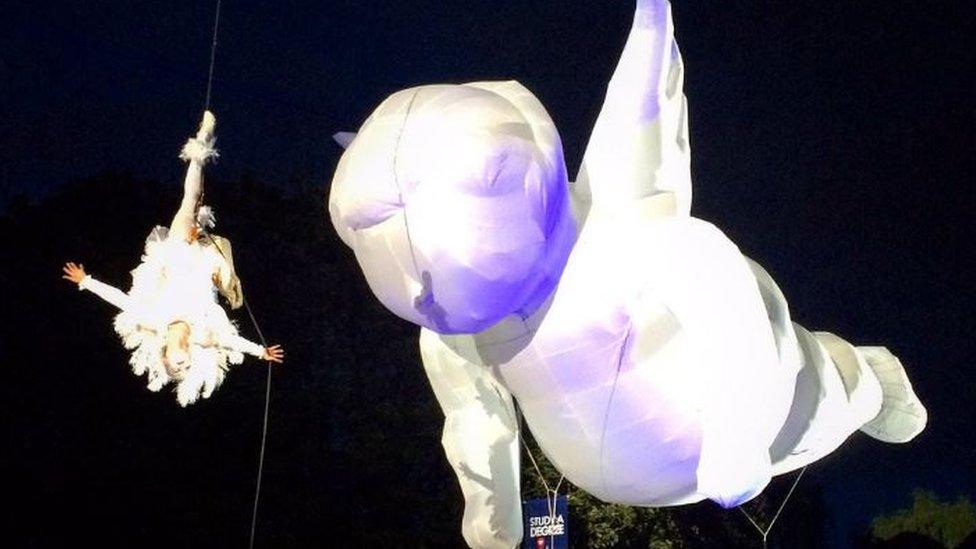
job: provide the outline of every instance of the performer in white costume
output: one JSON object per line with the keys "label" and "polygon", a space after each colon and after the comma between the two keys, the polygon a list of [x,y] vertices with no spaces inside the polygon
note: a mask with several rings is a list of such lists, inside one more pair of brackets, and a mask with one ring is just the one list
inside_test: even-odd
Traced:
{"label": "performer in white costume", "polygon": [[[462,532],[471,547],[512,548],[522,537],[519,491],[518,426],[512,398],[516,397],[532,432],[547,457],[575,485],[608,502],[645,506],[681,505],[709,498],[729,508],[757,495],[774,475],[802,467],[833,451],[857,429],[885,442],[906,442],[922,431],[928,418],[898,360],[883,347],[855,347],[829,332],[811,333],[792,322],[785,298],[769,274],[749,259],[715,226],[690,216],[692,198],[686,100],[682,92],[683,65],[674,37],[670,6],[666,0],[638,0],[634,22],[586,150],[576,183],[567,184],[558,134],[541,104],[516,82],[421,87],[394,94],[377,109],[357,136],[342,135],[347,149],[334,178],[329,207],[337,231],[354,250],[374,293],[391,311],[422,326],[420,345],[424,366],[446,418],[442,441],[465,498]],[[521,275],[521,264],[501,254],[510,249],[561,251],[565,226],[579,228],[570,255],[552,254],[565,265],[543,264],[559,284],[553,287]],[[487,274],[477,281],[525,281],[528,300],[493,300],[504,309],[484,311],[491,295],[468,296],[465,291],[490,287],[466,282],[471,270]],[[513,226],[519,227],[510,248],[491,241]],[[527,198],[553,219],[526,209],[508,195]],[[416,97],[450,98],[423,102],[421,119],[412,119]],[[481,232],[449,228],[476,217]],[[487,329],[468,330],[484,318],[494,321]],[[469,197],[475,187],[493,191],[474,200]],[[426,267],[453,263],[459,266],[451,272]],[[451,167],[427,159],[440,154]],[[541,174],[532,166],[554,166]],[[576,217],[571,225],[559,215]]]}
{"label": "performer in white costume", "polygon": [[156,392],[171,382],[176,384],[177,401],[183,406],[208,397],[221,383],[230,364],[240,364],[245,353],[276,364],[282,362],[284,354],[279,344],[265,348],[242,337],[217,301],[217,293],[223,295],[234,309],[243,303],[241,284],[234,270],[230,243],[224,238],[206,233],[216,223],[210,207],[203,206],[203,166],[217,155],[214,145],[215,117],[207,110],[196,137],[189,139],[179,157],[189,163],[184,183],[183,199],[169,228],[155,226],[147,239],[141,263],[132,272],[133,282],[128,294],[85,273],[84,266],[69,262],[63,268],[64,278],[77,284],[80,290],[88,290],[120,309],[113,325],[127,349],[133,351],[129,362],[136,376],[146,374],[149,389]]}

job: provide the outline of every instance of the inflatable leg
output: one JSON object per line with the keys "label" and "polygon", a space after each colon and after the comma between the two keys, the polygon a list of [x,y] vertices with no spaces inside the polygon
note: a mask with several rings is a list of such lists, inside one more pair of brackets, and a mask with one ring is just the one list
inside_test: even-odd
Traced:
{"label": "inflatable leg", "polygon": [[884,347],[856,347],[857,352],[867,363],[877,377],[881,385],[883,401],[880,412],[870,421],[861,427],[861,431],[881,441],[893,443],[907,443],[923,430],[927,422],[927,412],[915,393],[900,360]]}
{"label": "inflatable leg", "polygon": [[787,303],[781,291],[773,279],[758,263],[748,260],[765,305],[783,368],[797,372],[793,403],[788,417],[770,450],[774,474],[780,474],[803,467],[833,451],[858,428],[874,438],[887,442],[907,442],[923,430],[927,419],[926,410],[916,396],[900,362],[885,347],[855,347],[834,334],[823,332],[813,334],[791,321]]}
{"label": "inflatable leg", "polygon": [[787,421],[770,450],[775,475],[797,469],[817,460],[836,449],[854,432],[859,429],[876,439],[894,443],[906,442],[923,430],[927,419],[926,410],[916,396],[901,364],[888,350],[882,347],[856,347],[833,334],[825,332],[810,333],[799,325],[793,324],[803,358],[803,366],[797,377],[794,401]]}

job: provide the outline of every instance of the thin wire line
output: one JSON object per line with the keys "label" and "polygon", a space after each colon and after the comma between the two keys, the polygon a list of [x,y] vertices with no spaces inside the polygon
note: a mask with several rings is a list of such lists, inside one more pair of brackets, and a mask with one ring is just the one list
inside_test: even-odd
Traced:
{"label": "thin wire line", "polygon": [[782,512],[797,486],[808,466],[804,466],[794,480],[792,485],[786,496],[780,505],[774,516],[767,526],[765,530],[759,526],[756,522],[742,506],[737,507],[742,513],[756,529],[762,537],[764,547],[766,547],[768,535],[771,531],[778,518]]}
{"label": "thin wire line", "polygon": [[[269,362],[267,366],[264,409],[263,414],[261,441],[259,453],[259,459],[253,504],[248,548],[253,549],[256,537],[256,526],[263,475],[270,410],[271,378],[272,366]],[[267,349],[268,345],[258,322],[246,298],[242,294],[242,301],[263,348]],[[220,255],[227,261],[227,258],[209,231],[206,235]]]}
{"label": "thin wire line", "polygon": [[[518,409],[516,411],[518,424],[518,437],[528,456],[546,492],[546,501],[549,518],[554,522],[557,511],[556,507],[559,495],[558,496],[559,489],[565,478],[564,474],[561,475],[554,489],[551,488],[538,465],[530,448],[522,435],[523,429],[522,412]],[[555,534],[550,534],[550,544],[554,543]]]}
{"label": "thin wire line", "polygon": [[215,62],[215,57],[217,46],[217,41],[219,25],[219,20],[221,8],[221,0],[217,0],[216,4],[213,29],[209,68],[204,107],[205,112],[210,109],[211,96]]}
{"label": "thin wire line", "polygon": [[[267,436],[270,412],[271,378],[271,363],[267,365],[266,377],[265,396],[259,457],[249,536],[249,548],[253,549],[256,537],[256,529],[267,442]],[[204,106],[204,111],[209,111],[211,103],[221,8],[221,0],[216,0],[208,74]],[[254,328],[257,333],[263,347],[267,350],[268,344],[247,300],[242,295],[242,301]],[[216,249],[226,259],[213,237],[207,234]]]}
{"label": "thin wire line", "polygon": [[777,512],[774,516],[768,528],[767,527],[767,532],[771,530],[776,521],[785,507],[790,498],[807,468],[805,465],[804,467],[797,476],[792,485],[786,497],[780,506]]}
{"label": "thin wire line", "polygon": [[[259,459],[252,513],[249,542],[249,548],[253,549],[255,541],[258,510],[263,474],[269,418],[270,401],[271,391],[271,379],[272,365],[269,363],[266,368],[266,380],[264,410],[263,415],[261,441],[259,455]],[[249,305],[245,298],[243,302],[254,327],[258,334],[263,346],[267,349],[268,345],[264,337]]]}
{"label": "thin wire line", "polygon": [[760,535],[764,535],[764,531],[748,513],[740,506],[738,508],[754,527],[759,531]]}

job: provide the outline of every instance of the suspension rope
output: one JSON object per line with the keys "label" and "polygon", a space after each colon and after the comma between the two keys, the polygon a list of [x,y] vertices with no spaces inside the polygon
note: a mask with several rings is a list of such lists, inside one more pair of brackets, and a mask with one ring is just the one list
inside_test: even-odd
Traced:
{"label": "suspension rope", "polygon": [[[257,470],[248,545],[249,549],[253,549],[255,544],[257,520],[265,459],[270,411],[271,382],[272,367],[269,362],[266,372],[265,395],[258,465]],[[221,7],[221,0],[216,0],[215,7],[209,64],[204,105],[204,111],[210,111],[212,94]],[[251,322],[260,340],[262,347],[268,349],[268,344],[252,310],[246,298],[242,297],[242,301]],[[227,259],[223,252],[217,244],[212,235],[206,233],[211,242],[225,260]]]}
{"label": "suspension rope", "polygon": [[[265,395],[259,456],[259,460],[256,478],[249,539],[249,549],[253,549],[255,541],[258,510],[263,474],[269,418],[272,372],[272,366],[269,362],[266,367],[266,374]],[[242,297],[244,306],[258,335],[262,345],[267,350],[268,344],[246,299]]]}
{"label": "suspension rope", "polygon": [[761,535],[764,549],[767,547],[768,536],[797,486],[808,466],[804,466],[794,480],[790,489],[770,522],[765,529],[759,526],[752,516],[741,506],[737,507]]}
{"label": "suspension rope", "polygon": [[[253,502],[249,541],[249,548],[253,549],[255,540],[258,507],[262,483],[269,417],[272,365],[268,363],[266,373],[265,396],[259,457],[254,498]],[[263,348],[268,349],[268,343],[245,296],[242,295],[242,303],[257,334]],[[227,258],[211,234],[207,231],[206,235],[215,249],[227,262]]]}
{"label": "suspension rope", "polygon": [[221,5],[221,0],[216,0],[215,14],[214,19],[212,38],[209,67],[204,106],[204,112],[210,109],[212,87],[213,81],[217,43]]}
{"label": "suspension rope", "polygon": [[[523,416],[520,409],[516,408],[518,432],[518,437],[529,458],[536,473],[546,492],[546,499],[548,515],[550,520],[550,524],[555,522],[556,509],[559,490],[566,476],[561,473],[560,477],[554,488],[551,488],[540,468],[531,450],[522,434],[524,425]],[[554,544],[554,534],[550,534],[550,544]]]}

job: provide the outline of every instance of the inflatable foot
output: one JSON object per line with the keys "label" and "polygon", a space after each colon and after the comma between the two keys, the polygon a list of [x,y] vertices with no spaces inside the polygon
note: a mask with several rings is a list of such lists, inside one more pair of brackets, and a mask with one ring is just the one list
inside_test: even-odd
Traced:
{"label": "inflatable foot", "polygon": [[923,430],[927,422],[927,411],[914,392],[904,368],[899,360],[886,347],[857,347],[857,351],[866,361],[878,378],[882,388],[883,404],[880,413],[873,419],[861,427],[861,431],[876,439],[891,443],[903,443],[911,440]]}

